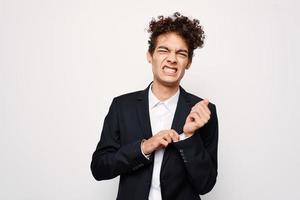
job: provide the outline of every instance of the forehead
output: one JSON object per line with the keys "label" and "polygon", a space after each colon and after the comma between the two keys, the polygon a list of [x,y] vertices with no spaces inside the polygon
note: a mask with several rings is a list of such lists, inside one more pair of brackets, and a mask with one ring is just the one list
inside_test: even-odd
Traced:
{"label": "forehead", "polygon": [[183,38],[176,33],[170,32],[172,33],[166,33],[159,36],[158,35],[156,47],[157,49],[159,46],[163,46],[168,47],[168,48],[177,50],[180,49],[188,50],[188,47],[186,43]]}

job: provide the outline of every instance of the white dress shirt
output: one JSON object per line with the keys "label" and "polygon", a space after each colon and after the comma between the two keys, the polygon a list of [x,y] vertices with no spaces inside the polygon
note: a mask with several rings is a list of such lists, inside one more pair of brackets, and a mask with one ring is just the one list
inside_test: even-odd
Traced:
{"label": "white dress shirt", "polygon": [[[151,126],[153,136],[162,130],[167,130],[171,129],[173,119],[177,105],[180,91],[179,88],[175,95],[166,100],[162,102],[153,94],[152,89],[152,84],[148,92],[149,105],[149,110]],[[159,150],[155,151],[154,162],[151,185],[148,200],[162,200],[161,194],[160,179],[160,171],[164,153],[164,148]],[[185,139],[185,135],[180,133],[180,139]]]}

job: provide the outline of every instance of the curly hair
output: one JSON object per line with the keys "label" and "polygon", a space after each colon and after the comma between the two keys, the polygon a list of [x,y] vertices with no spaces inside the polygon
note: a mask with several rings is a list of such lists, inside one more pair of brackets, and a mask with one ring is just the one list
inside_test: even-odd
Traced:
{"label": "curly hair", "polygon": [[186,43],[188,47],[188,57],[190,61],[193,56],[193,51],[197,48],[203,47],[205,37],[204,32],[202,27],[197,19],[190,19],[187,17],[182,15],[178,12],[176,12],[171,16],[166,17],[162,16],[158,16],[157,21],[154,17],[150,22],[149,27],[147,31],[150,35],[148,42],[149,46],[148,51],[152,56],[156,46],[157,38],[161,35],[167,33],[174,32],[181,36]]}

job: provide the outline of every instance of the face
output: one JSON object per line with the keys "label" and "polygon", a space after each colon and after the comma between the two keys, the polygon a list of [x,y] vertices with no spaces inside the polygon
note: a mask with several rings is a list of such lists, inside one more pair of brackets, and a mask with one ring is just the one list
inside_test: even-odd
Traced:
{"label": "face", "polygon": [[152,64],[153,77],[153,81],[159,84],[166,86],[178,86],[183,76],[184,76],[185,70],[189,68],[191,63],[188,58],[188,47],[185,41],[178,34],[174,33],[168,33],[160,35],[157,39],[155,49],[152,56],[148,51],[147,56],[148,61]]}

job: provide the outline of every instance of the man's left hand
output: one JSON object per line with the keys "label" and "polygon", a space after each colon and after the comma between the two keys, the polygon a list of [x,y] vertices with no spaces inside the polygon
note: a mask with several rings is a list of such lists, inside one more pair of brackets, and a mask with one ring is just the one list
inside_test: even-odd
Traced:
{"label": "man's left hand", "polygon": [[187,138],[188,137],[192,136],[196,130],[202,127],[207,123],[210,118],[211,113],[208,107],[209,101],[206,99],[204,99],[193,106],[190,113],[187,117],[183,130],[183,131]]}

